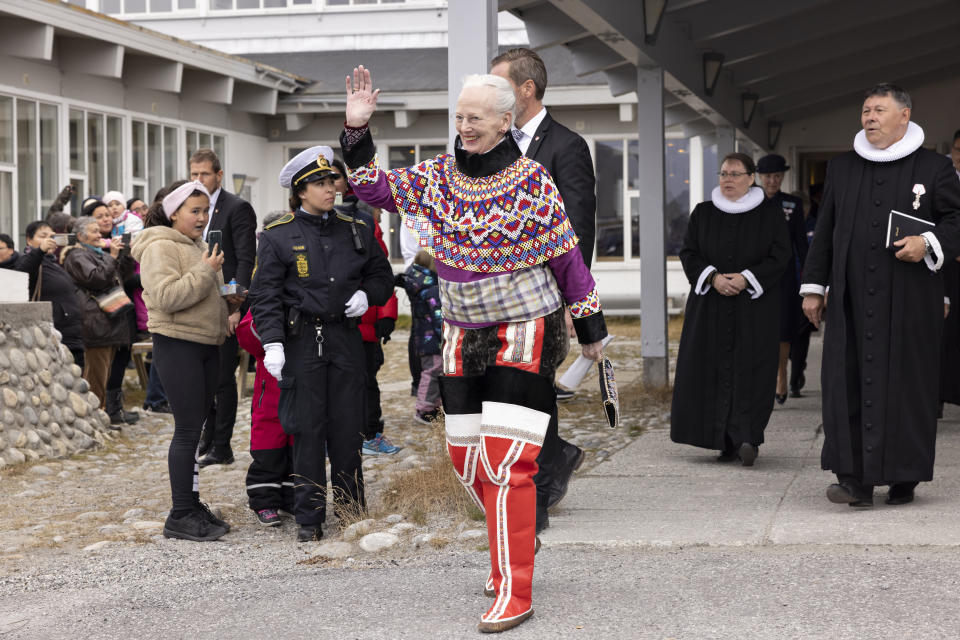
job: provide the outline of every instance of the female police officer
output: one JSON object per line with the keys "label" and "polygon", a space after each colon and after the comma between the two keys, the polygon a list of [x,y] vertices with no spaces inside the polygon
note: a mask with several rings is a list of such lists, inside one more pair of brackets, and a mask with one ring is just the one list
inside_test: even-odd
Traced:
{"label": "female police officer", "polygon": [[297,155],[284,167],[279,176],[281,186],[291,188],[291,212],[269,226],[261,236],[250,296],[253,318],[266,352],[263,364],[280,385],[279,417],[286,433],[293,434],[293,468],[298,480],[295,489],[295,514],[300,542],[321,538],[326,507],[325,449],[329,456],[336,508],[365,508],[360,452],[365,424],[365,359],[357,321],[370,305],[384,305],[393,290],[393,273],[367,222],[334,211],[336,170],[330,164],[334,156],[329,146],[315,146]]}

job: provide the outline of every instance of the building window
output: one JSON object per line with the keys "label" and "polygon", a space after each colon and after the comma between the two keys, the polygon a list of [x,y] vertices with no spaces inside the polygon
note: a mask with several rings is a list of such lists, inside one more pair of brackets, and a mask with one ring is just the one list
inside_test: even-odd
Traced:
{"label": "building window", "polygon": [[[434,158],[439,155],[446,153],[446,144],[435,144],[433,145],[408,145],[389,146],[389,169],[405,167]],[[405,232],[401,216],[394,214],[386,214],[381,217],[381,222],[386,236],[385,241],[388,247],[389,258],[391,262],[400,264],[404,262],[400,247],[400,234]]]}
{"label": "building window", "polygon": [[152,198],[155,193],[168,184],[182,177],[186,173],[186,169],[178,164],[177,159],[181,157],[178,152],[178,128],[142,121],[134,120],[131,122],[133,185],[133,196]]}
{"label": "building window", "polygon": [[[226,160],[225,149],[225,139],[223,135],[187,129],[186,134],[186,157],[188,165],[190,156],[197,150],[201,148],[209,148],[213,150],[224,165]],[[224,167],[225,176],[226,171]]]}
{"label": "building window", "polygon": [[597,179],[596,249],[595,253],[597,261],[621,261],[624,257],[624,209],[623,205],[624,195],[624,148],[625,140],[596,140],[595,147],[596,180]]}
{"label": "building window", "polygon": [[[42,217],[45,201],[52,201],[58,190],[56,182],[58,178],[57,106],[29,100],[0,97],[0,231],[18,235],[20,242],[24,241],[25,228],[29,223]],[[12,195],[16,183],[16,200]]]}
{"label": "building window", "polygon": [[664,167],[665,195],[664,210],[666,234],[665,254],[669,256],[677,256],[682,248],[690,212],[690,138],[667,138],[665,142],[665,162]]}
{"label": "building window", "polygon": [[122,153],[123,142],[122,131],[122,121],[120,117],[73,108],[69,111],[69,123],[68,127],[71,182],[76,189],[71,205],[74,212],[79,211],[79,204],[88,196],[100,196],[112,189],[123,190]]}

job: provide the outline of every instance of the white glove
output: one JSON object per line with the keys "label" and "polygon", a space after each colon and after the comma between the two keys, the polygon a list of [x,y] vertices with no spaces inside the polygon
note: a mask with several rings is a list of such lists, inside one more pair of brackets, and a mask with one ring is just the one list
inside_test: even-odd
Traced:
{"label": "white glove", "polygon": [[369,306],[367,296],[365,292],[361,290],[357,290],[351,297],[346,304],[345,313],[346,317],[358,317],[363,315],[368,310]]}
{"label": "white glove", "polygon": [[265,354],[263,362],[266,369],[277,381],[281,381],[281,372],[285,362],[284,346],[280,343],[271,343],[264,346]]}

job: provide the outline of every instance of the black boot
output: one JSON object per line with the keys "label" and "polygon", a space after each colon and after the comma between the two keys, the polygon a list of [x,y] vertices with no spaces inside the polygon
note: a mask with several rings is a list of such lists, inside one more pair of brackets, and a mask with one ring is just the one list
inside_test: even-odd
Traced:
{"label": "black boot", "polygon": [[111,421],[111,425],[134,424],[139,420],[139,413],[125,411],[123,407],[123,393],[121,389],[106,390],[105,405],[105,409]]}

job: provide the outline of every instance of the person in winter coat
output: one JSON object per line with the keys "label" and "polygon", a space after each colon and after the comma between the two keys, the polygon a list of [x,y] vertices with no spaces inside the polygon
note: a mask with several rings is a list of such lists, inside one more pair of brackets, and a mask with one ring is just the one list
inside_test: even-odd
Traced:
{"label": "person in winter coat", "polygon": [[440,300],[439,283],[433,258],[428,252],[422,250],[417,253],[414,261],[404,274],[397,275],[396,284],[403,287],[409,297],[417,330],[415,338],[417,352],[421,360],[421,373],[416,404],[415,420],[427,425],[438,417],[441,403],[439,385],[439,376],[442,372],[442,361],[440,353],[443,331],[443,320]]}
{"label": "person in winter coat", "polygon": [[25,232],[28,248],[16,264],[17,270],[28,273],[29,279],[29,290],[31,299],[51,302],[54,327],[60,332],[62,344],[68,348],[73,356],[75,364],[83,368],[84,362],[83,321],[84,317],[80,291],[74,281],[56,259],[56,243],[53,230],[48,223],[41,221],[34,221],[27,225]]}
{"label": "person in winter coat", "polygon": [[217,540],[229,531],[229,525],[210,511],[199,499],[197,451],[202,426],[212,404],[218,379],[219,347],[226,337],[229,305],[238,307],[242,298],[221,297],[223,281],[220,268],[225,258],[217,245],[209,249],[201,237],[209,218],[209,194],[200,182],[182,182],[171,185],[168,195],[159,203],[154,203],[147,215],[146,228],[133,242],[133,257],[140,262],[144,297],[149,314],[149,329],[153,335],[154,360],[173,411],[175,426],[168,456],[172,508],[163,528],[164,537],[200,541]]}
{"label": "person in winter coat", "polygon": [[278,510],[294,513],[294,485],[292,455],[293,436],[283,431],[278,414],[280,391],[277,381],[267,370],[263,363],[265,352],[253,321],[252,313],[248,310],[238,326],[236,332],[239,346],[256,359],[256,369],[251,410],[250,452],[252,459],[245,479],[249,505],[262,526],[279,526],[281,522]]}
{"label": "person in winter coat", "polygon": [[111,364],[117,347],[130,343],[130,333],[126,310],[111,315],[102,309],[95,298],[118,288],[129,267],[126,260],[119,259],[122,243],[115,243],[106,252],[97,220],[89,216],[78,218],[75,224],[77,245],[65,247],[61,253],[61,261],[64,269],[78,287],[80,292],[79,298],[83,311],[83,326],[84,358],[83,377],[88,381],[91,391],[101,400],[101,408],[105,407],[107,382]]}

